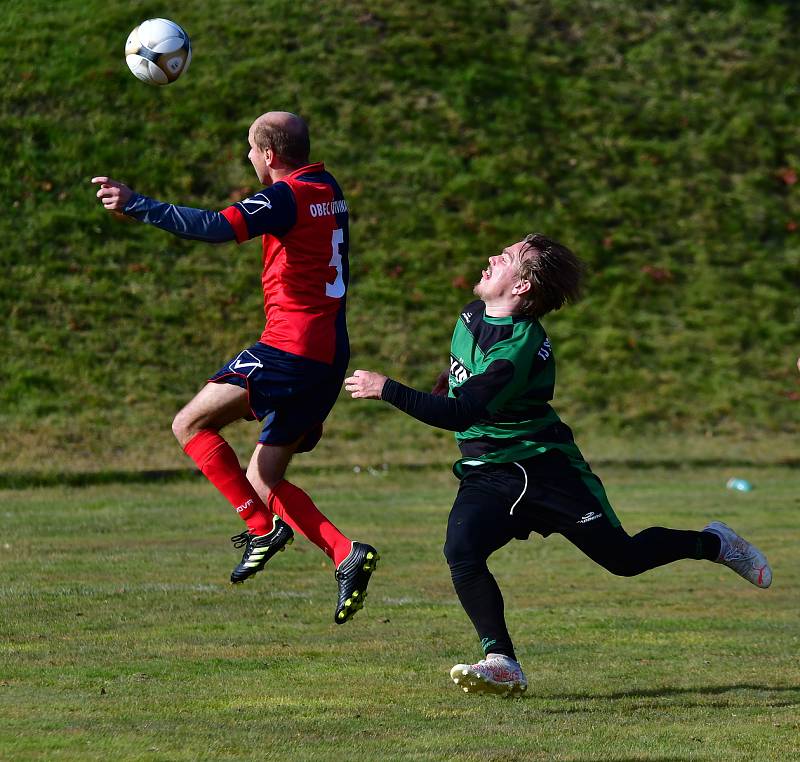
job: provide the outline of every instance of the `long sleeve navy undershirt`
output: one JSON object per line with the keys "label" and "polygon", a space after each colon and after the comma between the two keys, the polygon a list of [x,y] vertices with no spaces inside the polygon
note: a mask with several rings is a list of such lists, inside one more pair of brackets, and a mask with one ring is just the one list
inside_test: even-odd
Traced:
{"label": "long sleeve navy undershirt", "polygon": [[487,414],[482,402],[467,394],[462,394],[457,397],[441,396],[419,391],[406,386],[392,379],[386,379],[380,398],[406,413],[426,424],[451,431],[465,431]]}
{"label": "long sleeve navy undershirt", "polygon": [[215,243],[220,243],[235,240],[235,234],[232,226],[220,212],[177,206],[134,193],[124,208],[124,213],[140,221],[153,225],[182,238]]}

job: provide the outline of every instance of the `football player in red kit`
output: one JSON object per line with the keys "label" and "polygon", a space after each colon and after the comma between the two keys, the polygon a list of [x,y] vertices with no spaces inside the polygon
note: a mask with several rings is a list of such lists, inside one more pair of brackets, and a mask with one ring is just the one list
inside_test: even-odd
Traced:
{"label": "football player in red kit", "polygon": [[[185,238],[210,242],[245,241],[261,235],[263,244],[262,279],[266,325],[259,341],[228,361],[175,417],[172,430],[186,453],[233,506],[248,528],[231,540],[245,551],[241,561],[231,574],[231,581],[238,584],[262,569],[269,559],[293,540],[293,530],[299,531],[333,559],[339,592],[334,621],[343,623],[362,607],[369,579],[380,557],[373,546],[348,539],[317,508],[306,493],[283,477],[292,454],[312,450],[319,440],[323,423],[338,396],[350,356],[345,314],[348,280],[349,219],[347,203],[337,182],[321,163],[309,163],[310,143],[307,125],[299,116],[286,112],[268,112],[256,119],[249,129],[249,158],[264,189],[220,212],[176,206],[149,198],[108,177],[93,177],[102,205]],[[219,432],[226,425],[240,419],[263,421],[263,428],[245,476],[236,455]]]}

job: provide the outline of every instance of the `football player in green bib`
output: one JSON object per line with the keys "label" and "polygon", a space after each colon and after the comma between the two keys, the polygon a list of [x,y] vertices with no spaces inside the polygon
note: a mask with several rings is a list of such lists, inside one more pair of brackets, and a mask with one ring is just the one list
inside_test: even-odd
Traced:
{"label": "football player in green bib", "polygon": [[382,399],[426,424],[454,431],[462,456],[453,467],[461,483],[449,517],[444,551],[458,598],[477,631],[485,657],[478,662],[454,665],[450,676],[463,690],[520,696],[528,686],[506,626],[502,594],[487,566],[487,557],[514,539],[527,539],[532,531],[544,536],[558,532],[607,571],[620,576],[633,576],[680,559],[703,559],[724,564],[761,589],[770,586],[772,573],[764,554],[724,524],[715,520],[699,531],[651,527],[630,537],[611,507],[600,479],[593,473],[573,440],[572,433],[551,407],[555,378],[554,352],[539,318],[579,297],[583,264],[567,247],[540,234],[532,234],[491,257],[473,293],[479,298],[462,309],[453,334],[447,387],[441,380],[431,393],[420,392],[378,373],[358,369],[344,383],[353,398]]}

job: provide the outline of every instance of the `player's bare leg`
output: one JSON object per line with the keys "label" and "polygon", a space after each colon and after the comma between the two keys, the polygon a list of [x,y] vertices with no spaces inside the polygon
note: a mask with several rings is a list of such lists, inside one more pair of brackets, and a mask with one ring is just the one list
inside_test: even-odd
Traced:
{"label": "player's bare leg", "polygon": [[288,445],[265,445],[258,443],[252,455],[247,470],[247,477],[258,493],[266,501],[273,488],[284,478],[287,467],[303,437]]}
{"label": "player's bare leg", "polygon": [[235,385],[218,383],[207,383],[175,417],[172,426],[173,432],[182,448],[200,431],[206,429],[218,431],[233,422],[247,417],[250,413],[247,391]]}
{"label": "player's bare leg", "polygon": [[302,437],[290,445],[257,445],[246,474],[260,495],[265,496],[265,502],[269,509],[323,550],[334,562],[339,593],[335,613],[335,621],[340,624],[349,620],[363,605],[370,577],[377,565],[379,555],[375,548],[368,544],[352,541],[338,530],[328,518],[320,512],[309,496],[302,490],[284,478],[286,468],[292,456],[302,442]]}

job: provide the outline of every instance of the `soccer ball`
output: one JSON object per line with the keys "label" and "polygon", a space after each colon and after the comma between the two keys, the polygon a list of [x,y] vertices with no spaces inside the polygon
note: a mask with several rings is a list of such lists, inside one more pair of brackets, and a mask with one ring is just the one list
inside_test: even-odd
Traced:
{"label": "soccer ball", "polygon": [[178,79],[188,68],[191,61],[191,42],[185,31],[173,21],[161,18],[155,18],[144,21],[132,30],[125,45],[126,62],[132,73],[139,79],[151,85],[167,85]]}

